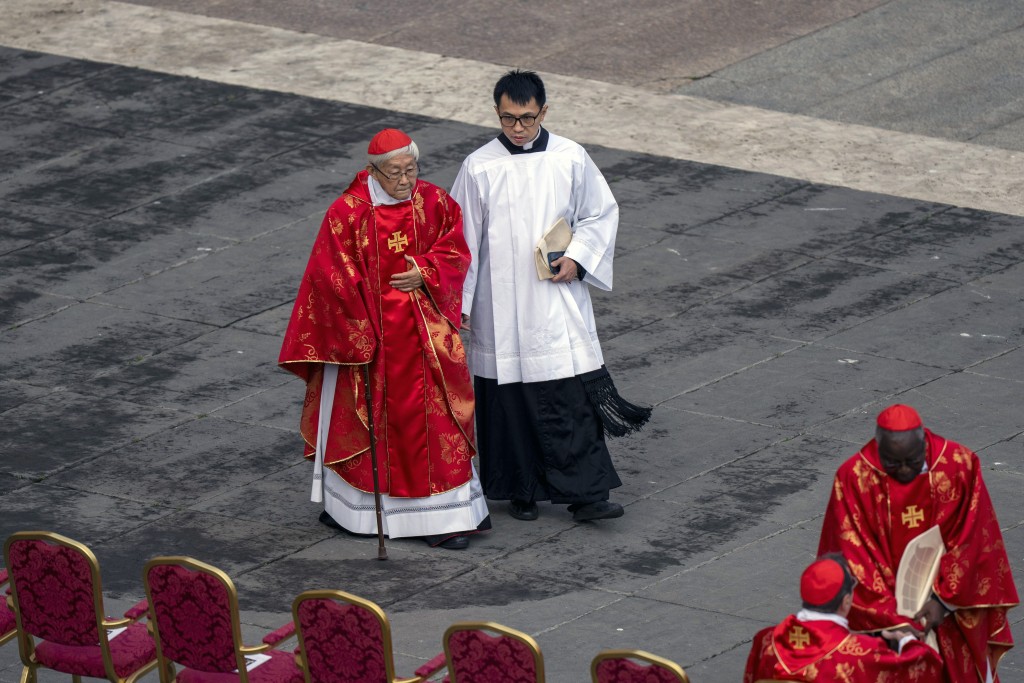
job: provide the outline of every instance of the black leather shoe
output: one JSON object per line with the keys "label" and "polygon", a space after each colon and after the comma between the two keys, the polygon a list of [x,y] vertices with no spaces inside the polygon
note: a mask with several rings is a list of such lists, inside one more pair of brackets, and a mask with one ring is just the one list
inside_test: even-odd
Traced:
{"label": "black leather shoe", "polygon": [[469,536],[454,536],[440,543],[439,547],[452,550],[466,550],[469,546]]}
{"label": "black leather shoe", "polygon": [[319,518],[319,522],[330,528],[338,530],[342,530],[344,528],[336,522],[326,510],[325,510],[320,513]]}
{"label": "black leather shoe", "polygon": [[469,538],[465,535],[443,536],[445,535],[429,535],[421,537],[423,541],[432,547],[439,547],[454,550],[464,550],[468,548],[469,544]]}
{"label": "black leather shoe", "polygon": [[624,510],[621,505],[607,501],[599,501],[577,506],[572,506],[573,521],[586,521],[617,518],[623,516]]}
{"label": "black leather shoe", "polygon": [[512,517],[523,521],[533,521],[539,518],[539,510],[537,504],[532,501],[528,501],[512,500],[509,505],[508,512]]}

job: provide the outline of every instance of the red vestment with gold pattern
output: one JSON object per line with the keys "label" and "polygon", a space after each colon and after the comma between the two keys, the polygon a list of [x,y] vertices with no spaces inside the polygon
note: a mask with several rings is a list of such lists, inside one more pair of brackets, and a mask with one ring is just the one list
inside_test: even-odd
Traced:
{"label": "red vestment with gold pattern", "polygon": [[[451,490],[471,481],[474,452],[474,397],[460,334],[462,286],[471,256],[462,233],[461,208],[443,189],[419,179],[409,201],[373,206],[364,170],[327,211],[312,250],[282,346],[278,364],[305,380],[307,386],[300,427],[308,459],[315,453],[324,363],[340,366],[324,462],[357,490],[373,492],[363,366],[369,366],[381,493],[396,497],[423,497]],[[391,275],[408,270],[405,255],[413,257],[425,284],[409,294],[389,285]]]}
{"label": "red vestment with gold pattern", "polygon": [[762,629],[754,637],[744,676],[744,683],[768,679],[794,681],[836,681],[842,683],[932,683],[940,678],[941,662],[937,653],[924,643],[914,640],[905,644],[900,654],[891,650],[885,640],[880,637],[852,633],[841,625],[832,621],[801,621],[792,615],[776,626]]}
{"label": "red vestment with gold pattern", "polygon": [[874,439],[838,468],[823,524],[818,553],[842,552],[859,582],[855,589],[853,608],[849,615],[850,628],[859,631],[875,631],[911,623],[913,615],[897,615],[895,591],[896,570],[908,541],[937,524],[946,548],[932,592],[953,611],[936,630],[946,680],[955,683],[976,683],[984,680],[989,662],[994,675],[999,658],[1014,645],[1006,611],[1019,602],[996,514],[981,475],[978,455],[961,445],[925,430],[927,471],[905,485],[884,472]]}

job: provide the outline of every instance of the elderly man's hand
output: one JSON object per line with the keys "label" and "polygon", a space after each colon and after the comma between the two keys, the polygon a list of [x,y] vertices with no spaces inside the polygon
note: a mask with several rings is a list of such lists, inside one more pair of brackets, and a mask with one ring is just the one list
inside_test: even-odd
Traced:
{"label": "elderly man's hand", "polygon": [[409,265],[409,269],[403,272],[392,275],[390,281],[390,285],[396,289],[403,292],[411,292],[423,285],[423,280],[415,261],[412,257],[406,255],[404,258]]}
{"label": "elderly man's hand", "polygon": [[925,634],[929,633],[940,625],[944,619],[947,613],[946,609],[938,599],[933,596],[927,601],[919,612],[914,615],[914,621],[921,624]]}
{"label": "elderly man's hand", "polygon": [[552,282],[558,283],[571,281],[576,279],[578,274],[577,263],[572,259],[566,256],[563,256],[553,261],[551,265],[559,271],[552,277]]}

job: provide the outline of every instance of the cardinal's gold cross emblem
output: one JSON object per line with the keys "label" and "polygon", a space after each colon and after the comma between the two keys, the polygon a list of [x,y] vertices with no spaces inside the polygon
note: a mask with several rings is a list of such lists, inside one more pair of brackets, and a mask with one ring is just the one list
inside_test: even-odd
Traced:
{"label": "cardinal's gold cross emblem", "polygon": [[803,628],[799,626],[795,626],[789,631],[788,638],[790,644],[794,649],[801,650],[805,648],[810,642],[810,637],[808,632]]}
{"label": "cardinal's gold cross emblem", "polygon": [[408,244],[408,238],[400,231],[394,231],[388,241],[388,245],[389,249],[393,249],[397,253],[403,252]]}
{"label": "cardinal's gold cross emblem", "polygon": [[902,522],[910,528],[917,528],[924,519],[924,513],[915,504],[906,508],[901,517]]}

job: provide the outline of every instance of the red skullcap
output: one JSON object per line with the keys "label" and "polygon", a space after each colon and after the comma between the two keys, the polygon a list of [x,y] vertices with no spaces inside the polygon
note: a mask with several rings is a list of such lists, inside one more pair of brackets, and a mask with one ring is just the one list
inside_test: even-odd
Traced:
{"label": "red skullcap", "polygon": [[809,605],[816,606],[825,605],[837,597],[843,585],[845,576],[842,566],[835,559],[822,559],[814,562],[804,571],[801,577],[800,586],[801,599]]}
{"label": "red skullcap", "polygon": [[390,128],[382,130],[375,135],[369,143],[368,154],[374,156],[388,153],[401,148],[407,147],[412,144],[412,139],[403,132],[397,129]]}
{"label": "red skullcap", "polygon": [[922,421],[916,410],[909,406],[901,404],[894,404],[881,412],[877,418],[877,426],[888,431],[904,431],[916,429],[922,426]]}

